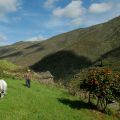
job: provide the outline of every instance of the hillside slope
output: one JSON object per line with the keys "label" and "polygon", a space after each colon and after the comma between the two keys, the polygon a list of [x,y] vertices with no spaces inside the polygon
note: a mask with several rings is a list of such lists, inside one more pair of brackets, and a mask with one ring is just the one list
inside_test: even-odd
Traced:
{"label": "hillside slope", "polygon": [[119,47],[120,47],[120,17],[118,17],[114,19],[102,24],[97,25],[87,28],[80,29],[72,31],[62,34],[56,36],[45,41],[39,42],[21,42],[8,46],[0,47],[0,59],[6,59],[11,61],[15,63],[20,65],[27,66],[33,65],[38,62],[42,60],[45,56],[56,53],[60,51],[68,51],[74,53],[78,56],[82,56],[87,58],[88,59],[92,62],[94,62],[103,55],[108,52]]}
{"label": "hillside slope", "polygon": [[32,87],[30,88],[26,88],[24,85],[24,81],[20,80],[5,79],[7,80],[8,86],[7,95],[1,100],[0,101],[0,120],[102,120],[100,119],[109,120],[116,120],[118,119],[114,116],[106,115],[102,113],[95,110],[90,109],[90,108],[87,103],[84,102],[79,100],[78,98],[68,95],[66,91],[65,90],[50,86],[42,85],[34,81],[32,81]]}
{"label": "hillside slope", "polygon": [[17,66],[13,64],[12,63],[5,60],[0,60],[0,70],[13,70],[17,68]]}

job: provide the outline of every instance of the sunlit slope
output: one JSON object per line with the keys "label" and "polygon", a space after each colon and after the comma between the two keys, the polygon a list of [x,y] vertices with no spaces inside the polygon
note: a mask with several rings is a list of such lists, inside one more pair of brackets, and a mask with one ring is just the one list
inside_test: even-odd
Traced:
{"label": "sunlit slope", "polygon": [[35,82],[32,82],[32,84],[31,88],[26,88],[24,85],[24,81],[17,80],[7,79],[8,87],[7,95],[2,99],[0,101],[0,120],[102,120],[100,119],[109,120],[117,120],[115,117],[106,115],[97,111],[93,110],[90,110],[86,103],[83,102],[78,99],[67,94],[67,93],[65,90],[56,88],[56,87],[42,85]]}
{"label": "sunlit slope", "polygon": [[5,60],[0,60],[0,70],[12,70],[17,68],[17,66],[13,64],[12,63]]}

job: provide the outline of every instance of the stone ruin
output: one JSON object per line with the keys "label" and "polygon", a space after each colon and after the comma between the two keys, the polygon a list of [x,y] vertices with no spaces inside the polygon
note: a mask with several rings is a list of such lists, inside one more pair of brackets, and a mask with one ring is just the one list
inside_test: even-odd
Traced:
{"label": "stone ruin", "polygon": [[51,75],[50,71],[45,71],[47,72],[42,72],[36,73],[35,77],[36,75],[38,80],[38,81],[45,84],[54,84],[54,78],[52,74]]}

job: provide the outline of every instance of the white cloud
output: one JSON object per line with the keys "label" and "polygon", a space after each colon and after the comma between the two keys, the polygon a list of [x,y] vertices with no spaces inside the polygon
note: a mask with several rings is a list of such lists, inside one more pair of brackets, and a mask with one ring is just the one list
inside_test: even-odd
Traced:
{"label": "white cloud", "polygon": [[0,21],[5,21],[7,18],[7,14],[10,13],[18,11],[17,10],[20,6],[20,0],[0,0]]}
{"label": "white cloud", "polygon": [[92,13],[103,13],[108,11],[112,9],[113,8],[113,4],[111,3],[94,3],[89,7],[89,11]]}
{"label": "white cloud", "polygon": [[55,7],[55,3],[60,0],[46,0],[44,4],[44,7],[47,8],[54,8]]}
{"label": "white cloud", "polygon": [[48,38],[43,36],[44,35],[38,35],[38,36],[30,38],[31,39],[24,40],[27,41],[39,41],[46,40]]}
{"label": "white cloud", "polygon": [[83,22],[84,21],[80,18],[76,18],[76,19],[71,20],[69,24],[68,25],[74,26],[78,26],[82,24]]}
{"label": "white cloud", "polygon": [[54,8],[52,14],[53,12],[53,18],[55,18],[55,20],[54,20],[55,22],[52,22],[54,26],[56,25],[65,27],[66,26],[79,26],[82,22],[82,17],[86,12],[86,8],[83,7],[82,2],[83,4],[82,0],[77,0],[79,1],[75,0],[77,1],[72,1],[67,5],[63,8],[60,7]]}
{"label": "white cloud", "polygon": [[84,14],[85,10],[85,9],[82,5],[82,1],[80,0],[78,1],[71,1],[67,6],[63,8],[59,7],[54,9],[53,11],[53,15],[56,16],[60,17],[73,18],[77,18]]}
{"label": "white cloud", "polygon": [[46,22],[46,20],[44,24],[43,22],[43,26],[48,29],[49,28],[56,28],[61,27],[65,25],[65,18],[64,20],[57,18],[53,16],[52,15],[50,19],[49,17],[49,21]]}

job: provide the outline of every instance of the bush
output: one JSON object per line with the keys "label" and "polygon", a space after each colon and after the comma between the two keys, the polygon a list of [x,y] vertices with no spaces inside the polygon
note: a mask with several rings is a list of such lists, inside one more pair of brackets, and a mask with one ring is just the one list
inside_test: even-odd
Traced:
{"label": "bush", "polygon": [[114,74],[110,68],[94,68],[90,70],[89,70],[88,74],[86,78],[86,80],[85,78],[80,86],[80,88],[88,92],[89,92],[89,100],[87,101],[91,102],[91,94],[95,96],[97,99],[97,105],[100,109],[105,111],[109,102],[110,101],[117,98],[118,100],[118,89],[120,89],[120,85],[119,87],[118,82],[119,80],[116,79]]}
{"label": "bush", "polygon": [[0,60],[0,70],[6,70],[10,71],[16,69],[18,67],[12,63],[5,60]]}
{"label": "bush", "polygon": [[116,73],[114,76],[114,85],[112,89],[113,89],[113,94],[115,98],[119,103],[119,110],[120,108],[120,73]]}

